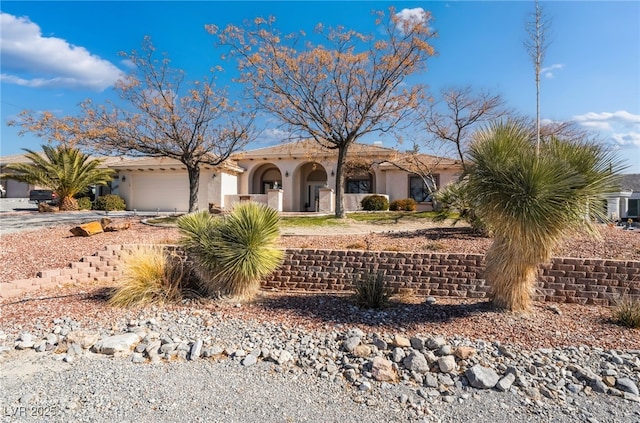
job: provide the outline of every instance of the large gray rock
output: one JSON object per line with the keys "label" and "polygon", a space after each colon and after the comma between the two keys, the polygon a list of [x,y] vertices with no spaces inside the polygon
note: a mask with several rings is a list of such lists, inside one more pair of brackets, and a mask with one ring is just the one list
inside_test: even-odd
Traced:
{"label": "large gray rock", "polygon": [[495,386],[496,389],[502,392],[508,391],[511,387],[515,381],[516,377],[513,373],[508,373],[503,377],[501,378]]}
{"label": "large gray rock", "polygon": [[639,389],[638,388],[636,384],[629,378],[619,378],[621,379],[617,379],[615,387],[621,391],[625,392],[630,393],[636,396],[640,395]]}
{"label": "large gray rock", "polygon": [[356,347],[360,344],[361,340],[361,338],[356,336],[354,336],[347,338],[343,343],[343,347],[346,351],[351,352],[353,352]]}
{"label": "large gray rock", "polygon": [[398,347],[397,347],[392,350],[392,360],[397,363],[401,362],[406,356],[406,354],[402,348]]}
{"label": "large gray rock", "polygon": [[112,355],[130,352],[141,339],[136,333],[126,333],[124,334],[116,335],[105,338],[97,342],[94,346],[95,352],[101,354]]}
{"label": "large gray rock", "polygon": [[465,371],[465,374],[471,386],[478,389],[490,389],[494,387],[498,382],[500,378],[496,372],[492,369],[483,367],[477,364]]}
{"label": "large gray rock", "polygon": [[411,347],[417,350],[421,350],[424,349],[425,345],[425,343],[424,339],[417,337],[411,337],[410,340]]}
{"label": "large gray rock", "polygon": [[454,373],[457,367],[455,359],[456,358],[452,355],[447,355],[445,356],[439,357],[437,361],[440,371],[444,373]]}
{"label": "large gray rock", "polygon": [[427,339],[426,343],[426,347],[431,350],[436,350],[446,344],[446,340],[442,337],[440,336],[436,336],[438,337],[431,337]]}
{"label": "large gray rock", "polygon": [[410,371],[414,371],[420,373],[425,373],[429,371],[429,365],[424,355],[416,351],[414,351],[406,357],[403,361],[404,366]]}

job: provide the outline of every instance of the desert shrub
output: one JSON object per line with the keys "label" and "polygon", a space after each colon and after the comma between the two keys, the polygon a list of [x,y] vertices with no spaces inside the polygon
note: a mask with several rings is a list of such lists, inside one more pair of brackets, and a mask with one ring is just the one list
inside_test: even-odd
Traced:
{"label": "desert shrub", "polygon": [[365,197],[361,201],[361,205],[364,210],[369,211],[381,211],[389,209],[389,203],[386,197],[379,195],[370,195]]}
{"label": "desert shrub", "polygon": [[189,214],[178,218],[178,226],[181,236],[181,244],[187,249],[189,256],[193,261],[203,291],[210,295],[227,295],[240,299],[251,299],[259,289],[261,280],[277,269],[282,262],[283,251],[277,247],[279,214],[276,210],[265,205],[250,202],[238,204],[231,213],[223,217],[213,217],[206,211]]}
{"label": "desert shrub", "polygon": [[613,320],[621,325],[636,329],[640,328],[640,299],[631,299],[629,296],[625,296],[618,300],[612,309]]}
{"label": "desert shrub", "polygon": [[367,249],[367,245],[363,242],[357,241],[353,243],[351,243],[345,246],[346,249],[363,250]]}
{"label": "desert shrub", "polygon": [[415,211],[417,208],[417,204],[415,200],[411,198],[405,198],[407,199],[393,200],[389,205],[389,210],[394,211]]}
{"label": "desert shrub", "polygon": [[427,241],[422,247],[423,250],[428,251],[442,251],[446,249],[446,247],[443,243],[436,241]]}
{"label": "desert shrub", "polygon": [[384,281],[384,274],[381,270],[374,273],[372,270],[367,270],[363,273],[354,275],[354,284],[356,299],[359,304],[368,308],[382,308],[388,303],[391,293]]}
{"label": "desert shrub", "polygon": [[182,259],[175,254],[167,252],[162,246],[144,246],[130,252],[123,257],[123,276],[120,283],[108,300],[109,304],[123,307],[139,305],[154,304],[178,301],[182,299],[182,290],[188,285],[188,273],[185,269]]}
{"label": "desert shrub", "polygon": [[126,205],[124,199],[118,195],[113,194],[109,194],[104,196],[99,197],[96,201],[96,210],[115,211],[120,211],[126,209]]}
{"label": "desert shrub", "polygon": [[91,210],[93,204],[92,203],[91,199],[88,197],[78,197],[77,200],[78,208],[81,210]]}

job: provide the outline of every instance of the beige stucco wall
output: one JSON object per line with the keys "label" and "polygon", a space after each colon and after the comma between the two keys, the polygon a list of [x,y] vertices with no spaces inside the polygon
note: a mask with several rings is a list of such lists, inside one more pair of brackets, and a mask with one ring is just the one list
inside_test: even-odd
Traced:
{"label": "beige stucco wall", "polygon": [[[172,211],[183,212],[188,211],[189,197],[189,183],[187,171],[150,171],[121,171],[118,193],[125,201],[129,210],[150,211]],[[205,170],[200,172],[199,186],[198,209],[207,210],[210,203],[223,206],[224,196],[237,193],[237,176],[210,170]]]}

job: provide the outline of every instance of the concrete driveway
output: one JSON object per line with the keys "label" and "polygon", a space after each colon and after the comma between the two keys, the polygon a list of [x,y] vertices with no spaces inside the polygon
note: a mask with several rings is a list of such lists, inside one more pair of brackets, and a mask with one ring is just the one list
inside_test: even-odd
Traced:
{"label": "concrete driveway", "polygon": [[92,211],[59,212],[53,213],[39,213],[36,205],[23,198],[0,198],[0,235],[38,228],[56,226],[61,224],[70,225],[77,225],[105,217],[113,219],[132,217],[153,217],[164,214],[172,214],[170,213],[144,212],[136,212],[126,211],[118,212]]}

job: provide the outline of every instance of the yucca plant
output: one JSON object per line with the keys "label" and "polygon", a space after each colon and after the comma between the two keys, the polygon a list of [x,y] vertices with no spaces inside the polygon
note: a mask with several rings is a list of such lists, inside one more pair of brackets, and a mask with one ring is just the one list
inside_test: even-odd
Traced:
{"label": "yucca plant", "polygon": [[604,214],[600,206],[604,193],[617,191],[618,172],[622,169],[615,157],[598,144],[583,141],[552,139],[541,145],[539,155],[531,141],[529,128],[520,123],[508,121],[495,123],[475,134],[469,155],[471,160],[466,191],[476,213],[494,234],[494,241],[487,253],[485,277],[492,288],[492,301],[497,307],[520,311],[527,310],[530,306],[538,266],[549,259],[555,246],[566,234],[576,230],[585,230],[597,236],[591,221],[594,216]]}
{"label": "yucca plant", "polygon": [[110,169],[100,168],[101,160],[92,160],[89,155],[83,153],[77,149],[60,145],[56,147],[43,145],[44,157],[33,151],[26,149],[25,157],[29,159],[32,163],[18,163],[6,165],[8,169],[16,173],[7,173],[2,176],[30,184],[41,186],[54,191],[58,196],[60,210],[78,210],[78,204],[74,196],[87,190],[90,185],[105,185],[111,181],[114,171]]}
{"label": "yucca plant", "polygon": [[182,259],[176,255],[166,252],[162,246],[143,246],[132,251],[123,257],[123,277],[108,301],[110,305],[125,307],[132,306],[181,301],[183,290],[188,282],[188,273],[185,269]]}
{"label": "yucca plant", "polygon": [[365,307],[378,309],[387,305],[391,294],[391,292],[384,281],[384,273],[381,271],[373,272],[373,270],[367,270],[362,274],[356,274],[354,278],[354,284],[356,299],[359,304]]}
{"label": "yucca plant", "polygon": [[187,250],[193,262],[204,291],[211,295],[227,295],[240,299],[251,299],[259,289],[261,280],[276,270],[282,261],[283,251],[277,247],[279,214],[274,209],[262,204],[249,202],[236,205],[228,216],[220,217],[211,217],[208,212],[199,212],[183,216],[178,219],[178,227],[182,236],[181,243]]}

